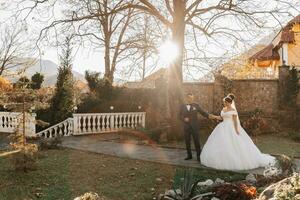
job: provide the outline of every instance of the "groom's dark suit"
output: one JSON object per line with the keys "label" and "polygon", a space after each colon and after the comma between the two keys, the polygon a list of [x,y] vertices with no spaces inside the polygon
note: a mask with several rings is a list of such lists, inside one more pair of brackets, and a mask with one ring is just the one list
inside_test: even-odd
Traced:
{"label": "groom's dark suit", "polygon": [[[199,125],[198,116],[197,114],[199,113],[208,119],[209,115],[209,114],[202,109],[198,104],[194,103],[191,104],[185,104],[181,106],[180,111],[180,119],[183,121],[184,125],[184,130],[185,140],[188,157],[189,158],[193,157],[192,156],[191,145],[191,135],[193,138],[197,154],[197,156],[198,160],[201,152],[200,142],[199,131]],[[184,118],[188,118],[189,120],[188,122],[184,122]]]}

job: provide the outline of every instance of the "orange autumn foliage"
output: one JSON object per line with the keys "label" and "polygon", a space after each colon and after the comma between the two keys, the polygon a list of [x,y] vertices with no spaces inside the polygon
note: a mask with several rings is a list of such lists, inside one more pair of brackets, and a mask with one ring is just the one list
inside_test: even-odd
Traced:
{"label": "orange autumn foliage", "polygon": [[0,76],[0,91],[8,91],[12,89],[13,87],[11,83],[6,79]]}

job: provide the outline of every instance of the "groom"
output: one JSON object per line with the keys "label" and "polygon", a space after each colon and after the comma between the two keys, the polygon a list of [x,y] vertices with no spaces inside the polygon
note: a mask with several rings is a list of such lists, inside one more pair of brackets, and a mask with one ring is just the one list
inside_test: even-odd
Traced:
{"label": "groom", "polygon": [[191,137],[193,137],[194,143],[196,149],[198,162],[200,162],[201,147],[200,145],[199,128],[198,113],[199,113],[203,116],[210,119],[216,119],[216,116],[209,114],[202,109],[198,104],[194,102],[194,97],[192,93],[188,93],[185,98],[185,102],[186,103],[181,106],[179,116],[180,114],[180,120],[183,121],[184,125],[184,133],[187,152],[187,156],[184,160],[191,160],[192,158],[191,143]]}

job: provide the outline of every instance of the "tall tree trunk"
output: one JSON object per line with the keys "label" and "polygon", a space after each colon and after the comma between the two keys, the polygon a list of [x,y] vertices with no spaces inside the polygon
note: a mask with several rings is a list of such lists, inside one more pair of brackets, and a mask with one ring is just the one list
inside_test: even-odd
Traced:
{"label": "tall tree trunk", "polygon": [[108,11],[108,4],[107,0],[104,0],[103,3],[103,11],[99,11],[105,13],[105,15],[101,17],[101,25],[103,30],[104,38],[104,45],[105,51],[104,60],[105,68],[104,79],[109,82],[108,83],[112,84],[113,81],[112,74],[113,73],[111,69],[112,69],[111,59],[110,56],[111,56],[110,52],[111,43],[110,45],[111,39],[111,34],[109,20],[110,15],[107,15]]}
{"label": "tall tree trunk", "polygon": [[184,42],[185,34],[184,36],[185,30],[185,9],[186,5],[184,0],[174,0],[174,11],[173,24],[171,29],[172,31],[172,38],[178,47],[179,52],[178,56],[174,62],[170,67],[168,83],[168,108],[170,120],[172,126],[171,130],[172,138],[177,137],[181,134],[180,123],[178,116],[180,106],[183,101],[183,89],[182,84],[183,78],[182,74],[183,56]]}
{"label": "tall tree trunk", "polygon": [[111,75],[110,71],[111,67],[110,56],[109,40],[105,40],[105,52],[104,59],[105,69],[104,78],[109,81],[110,79],[110,73]]}

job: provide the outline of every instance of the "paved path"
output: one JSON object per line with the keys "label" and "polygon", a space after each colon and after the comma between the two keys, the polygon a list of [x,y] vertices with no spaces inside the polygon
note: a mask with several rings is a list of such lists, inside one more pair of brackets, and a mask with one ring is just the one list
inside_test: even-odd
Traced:
{"label": "paved path", "polygon": [[[105,141],[96,140],[90,137],[84,136],[71,136],[63,139],[62,145],[65,147],[80,150],[87,151],[104,154],[125,158],[135,159],[148,161],[179,166],[191,167],[196,168],[206,168],[199,164],[196,160],[186,161],[184,159],[186,155],[186,151],[183,149],[176,149],[164,148],[152,146],[139,145],[133,144],[117,143]],[[253,170],[245,171],[242,172],[249,173],[262,174],[263,170],[262,168]]]}

